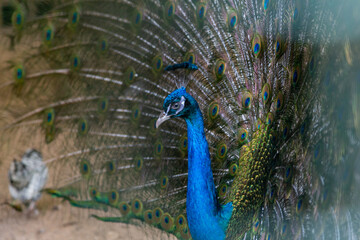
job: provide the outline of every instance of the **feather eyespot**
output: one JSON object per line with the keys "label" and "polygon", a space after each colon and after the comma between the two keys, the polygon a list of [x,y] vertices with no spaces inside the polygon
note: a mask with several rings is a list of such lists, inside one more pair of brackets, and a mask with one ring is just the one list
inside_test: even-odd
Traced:
{"label": "feather eyespot", "polygon": [[201,3],[199,4],[198,4],[197,8],[197,12],[196,16],[199,21],[201,21],[205,18],[206,12],[206,7],[205,3]]}
{"label": "feather eyespot", "polygon": [[272,238],[271,239],[271,234],[269,232],[266,236],[266,240],[271,240]]}
{"label": "feather eyespot", "polygon": [[119,209],[122,215],[123,216],[127,216],[130,212],[131,209],[129,204],[125,202],[121,202],[119,205]]}
{"label": "feather eyespot", "polygon": [[219,196],[221,197],[225,197],[228,189],[228,186],[226,184],[222,184],[219,189]]}
{"label": "feather eyespot", "polygon": [[296,84],[298,80],[298,71],[296,68],[293,72],[292,78],[293,84]]}
{"label": "feather eyespot", "polygon": [[215,120],[218,117],[220,110],[219,104],[216,102],[212,102],[209,107],[208,110],[208,115],[211,120]]}
{"label": "feather eyespot", "polygon": [[227,21],[228,25],[230,31],[234,30],[237,24],[238,18],[238,17],[235,11],[233,10],[232,10],[228,13],[227,17]]}
{"label": "feather eyespot", "polygon": [[251,104],[251,98],[250,97],[246,97],[244,100],[244,104],[242,105],[246,108],[250,108],[249,107]]}
{"label": "feather eyespot", "polygon": [[263,103],[265,104],[269,102],[270,96],[270,85],[267,83],[263,86],[262,91],[262,95]]}
{"label": "feather eyespot", "polygon": [[232,164],[229,168],[229,172],[231,176],[235,176],[237,174],[238,166],[235,162],[234,164]]}
{"label": "feather eyespot", "polygon": [[248,137],[248,133],[246,129],[242,128],[241,128],[238,133],[239,139],[239,143],[242,144],[246,142]]}
{"label": "feather eyespot", "polygon": [[272,124],[274,120],[274,117],[273,112],[272,114],[271,112],[267,114],[266,123],[266,124],[271,125]]}
{"label": "feather eyespot", "polygon": [[152,218],[152,212],[150,211],[151,212],[147,212],[147,218],[151,220]]}
{"label": "feather eyespot", "polygon": [[168,16],[171,17],[173,15],[174,9],[173,5],[170,5],[167,12],[168,12]]}
{"label": "feather eyespot", "polygon": [[99,99],[98,104],[98,111],[99,113],[103,113],[107,112],[108,108],[109,102],[108,98],[104,98],[106,97]]}
{"label": "feather eyespot", "polygon": [[129,67],[129,69],[128,67],[124,74],[124,79],[125,77],[124,81],[127,87],[128,86],[129,86],[135,82],[136,76],[136,72],[134,68],[133,67]]}
{"label": "feather eyespot", "polygon": [[259,229],[260,223],[259,219],[257,217],[253,223],[253,225],[252,229],[253,233],[257,233]]}
{"label": "feather eyespot", "polygon": [[185,61],[183,62],[188,62],[192,64],[195,64],[196,60],[195,54],[192,52],[187,52],[185,55],[183,60]]}
{"label": "feather eyespot", "polygon": [[45,31],[47,32],[45,34],[46,38],[46,41],[49,41],[51,38],[52,33],[50,29],[49,29]]}
{"label": "feather eyespot", "polygon": [[137,123],[139,120],[141,115],[141,111],[140,107],[136,104],[132,107],[131,115],[131,119],[133,123]]}
{"label": "feather eyespot", "polygon": [[110,172],[114,170],[114,164],[111,162],[109,162],[108,165],[108,169]]}
{"label": "feather eyespot", "polygon": [[74,57],[73,61],[73,65],[75,68],[79,65],[78,64],[79,61],[77,57]]}
{"label": "feather eyespot", "polygon": [[158,55],[154,57],[152,61],[152,69],[154,73],[160,73],[162,71],[163,67],[163,60],[161,56]]}
{"label": "feather eyespot", "polygon": [[45,125],[50,126],[52,126],[54,124],[55,114],[55,110],[52,108],[48,109],[45,112],[44,117],[45,117],[44,121]]}
{"label": "feather eyespot", "polygon": [[135,19],[135,24],[139,24],[141,17],[140,13],[137,13]]}
{"label": "feather eyespot", "polygon": [[94,187],[93,187],[89,189],[89,194],[92,199],[96,199],[97,195],[98,197],[98,192],[96,188]]}
{"label": "feather eyespot", "polygon": [[135,28],[137,28],[141,26],[143,18],[143,14],[142,13],[139,9],[135,8],[132,13],[131,22],[132,26]]}
{"label": "feather eyespot", "polygon": [[272,187],[269,192],[268,194],[268,198],[271,203],[273,203],[275,198],[276,192],[276,191],[275,187]]}
{"label": "feather eyespot", "polygon": [[165,16],[167,19],[171,19],[174,15],[176,7],[174,2],[172,1],[168,1],[165,5]]}
{"label": "feather eyespot", "polygon": [[89,177],[91,173],[91,169],[90,164],[87,160],[82,160],[80,164],[80,172],[83,177]]}
{"label": "feather eyespot", "polygon": [[160,156],[162,154],[164,146],[163,148],[163,145],[160,140],[157,140],[154,146],[155,150],[154,148],[155,154],[156,156]]}
{"label": "feather eyespot", "polygon": [[227,149],[228,151],[226,144],[224,143],[220,144],[217,147],[217,149],[216,154],[217,158],[222,159],[220,160],[224,159],[227,153]]}
{"label": "feather eyespot", "polygon": [[132,81],[134,76],[134,72],[132,71],[130,71],[129,74],[128,78],[130,82],[131,81]]}
{"label": "feather eyespot", "polygon": [[181,151],[185,152],[188,148],[188,139],[186,135],[183,135],[180,139],[179,143],[179,147]]}
{"label": "feather eyespot", "polygon": [[122,210],[126,211],[128,208],[128,206],[124,204],[123,206],[122,204]]}
{"label": "feather eyespot", "polygon": [[174,221],[170,214],[168,213],[166,213],[161,216],[161,226],[164,230],[169,231],[171,231],[174,227]]}
{"label": "feather eyespot", "polygon": [[107,39],[105,38],[101,38],[98,42],[97,49],[100,54],[101,55],[105,55],[105,52],[106,54],[109,48],[109,44]]}
{"label": "feather eyespot", "polygon": [[268,10],[269,6],[269,1],[271,0],[264,0],[263,3],[264,11],[266,12]]}
{"label": "feather eyespot", "polygon": [[181,232],[180,230],[181,237],[185,240],[191,239],[190,231],[189,230],[187,225],[185,226],[183,226]]}
{"label": "feather eyespot", "polygon": [[221,80],[225,73],[226,68],[226,64],[224,60],[220,59],[219,58],[216,62],[215,67],[215,73],[217,80]]}
{"label": "feather eyespot", "polygon": [[233,28],[235,27],[233,26],[235,26],[237,21],[237,17],[236,16],[232,16],[230,22],[230,27]]}
{"label": "feather eyespot", "polygon": [[296,213],[299,214],[301,213],[304,207],[304,199],[301,197],[300,197],[297,202],[295,208],[296,206]]}
{"label": "feather eyespot", "polygon": [[21,13],[17,13],[15,17],[15,21],[16,25],[21,25],[23,20],[23,17]]}
{"label": "feather eyespot", "polygon": [[280,41],[276,41],[275,47],[275,51],[277,55],[280,51]]}
{"label": "feather eyespot", "polygon": [[286,47],[286,45],[281,35],[279,34],[277,34],[275,44],[274,46],[275,50],[276,58],[278,59],[282,56],[285,51]]}
{"label": "feather eyespot", "polygon": [[241,102],[241,106],[245,109],[250,109],[250,108],[252,104],[252,94],[250,92],[246,91],[244,92],[243,93],[238,95],[238,100],[240,104]]}
{"label": "feather eyespot", "polygon": [[102,40],[100,44],[100,47],[101,51],[105,51],[107,48],[108,43],[107,42],[106,40]]}
{"label": "feather eyespot", "polygon": [[282,236],[285,236],[287,232],[287,225],[288,224],[284,223],[281,228],[281,231],[280,232]]}
{"label": "feather eyespot", "polygon": [[70,68],[74,71],[76,71],[80,69],[81,64],[81,60],[79,56],[75,55],[73,55],[70,59]]}
{"label": "feather eyespot", "polygon": [[282,92],[279,92],[276,98],[275,103],[275,107],[277,112],[281,111],[283,109],[283,105],[284,99]]}
{"label": "feather eyespot", "polygon": [[18,68],[16,71],[16,75],[18,79],[21,79],[23,75],[23,73],[22,69]]}
{"label": "feather eyespot", "polygon": [[138,171],[142,170],[143,166],[143,158],[140,156],[136,156],[134,159],[134,167],[136,171]]}
{"label": "feather eyespot", "polygon": [[116,165],[114,161],[109,161],[105,163],[105,167],[106,173],[110,175],[116,172]]}
{"label": "feather eyespot", "polygon": [[177,217],[175,223],[176,221],[176,228],[178,229],[182,229],[187,223],[185,222],[187,222],[184,216],[185,215],[180,214],[182,215],[180,215]]}
{"label": "feather eyespot", "polygon": [[286,182],[290,182],[292,178],[293,172],[293,171],[292,167],[288,166],[287,168],[286,166],[285,173],[285,178],[284,178]]}
{"label": "feather eyespot", "polygon": [[13,12],[12,17],[12,23],[13,27],[17,30],[21,30],[23,28],[25,20],[25,12],[20,8]]}
{"label": "feather eyespot", "polygon": [[158,207],[154,209],[153,212],[154,222],[156,223],[160,223],[161,217],[163,214],[163,212],[161,208]]}
{"label": "feather eyespot", "polygon": [[80,20],[80,9],[77,7],[73,8],[69,13],[68,18],[68,26],[70,29],[75,30],[78,25],[78,24]]}
{"label": "feather eyespot", "polygon": [[256,58],[261,57],[263,51],[263,47],[262,38],[260,34],[256,33],[253,38],[252,43],[252,51],[255,57]]}
{"label": "feather eyespot", "polygon": [[19,86],[23,85],[24,84],[25,76],[25,70],[23,66],[24,65],[16,65],[14,68],[14,74],[15,84]]}
{"label": "feather eyespot", "polygon": [[77,12],[73,12],[72,17],[72,22],[73,24],[77,22],[78,20],[78,13]]}
{"label": "feather eyespot", "polygon": [[78,133],[81,135],[85,135],[87,134],[89,129],[87,120],[83,118],[81,120],[80,118],[78,125],[79,123],[78,129]]}
{"label": "feather eyespot", "polygon": [[168,185],[169,180],[167,176],[163,176],[160,180],[160,186],[162,189],[166,189]]}
{"label": "feather eyespot", "polygon": [[54,32],[55,30],[53,25],[51,24],[50,24],[44,28],[44,34],[43,32],[44,38],[43,36],[43,41],[45,45],[50,45],[54,37]]}
{"label": "feather eyespot", "polygon": [[143,205],[142,202],[138,199],[134,199],[132,202],[131,208],[133,213],[136,215],[142,214],[141,213],[143,209]]}
{"label": "feather eyespot", "polygon": [[297,21],[299,15],[299,11],[297,7],[295,7],[293,13],[293,17],[294,21]]}
{"label": "feather eyespot", "polygon": [[290,78],[291,80],[292,85],[295,86],[296,86],[300,79],[301,71],[300,65],[297,65],[293,67]]}
{"label": "feather eyespot", "polygon": [[152,210],[146,210],[144,213],[144,219],[146,223],[151,224],[153,223],[154,219],[153,220],[153,215]]}

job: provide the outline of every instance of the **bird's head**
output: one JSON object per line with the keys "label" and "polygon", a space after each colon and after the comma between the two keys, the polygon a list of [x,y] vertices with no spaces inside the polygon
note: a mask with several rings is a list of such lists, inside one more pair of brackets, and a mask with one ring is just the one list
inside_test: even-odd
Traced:
{"label": "bird's head", "polygon": [[184,119],[185,119],[190,116],[191,113],[198,105],[194,98],[189,94],[186,91],[184,87],[183,87],[174,91],[168,95],[165,99],[163,104],[163,108],[164,112],[161,113],[156,123],[156,128],[157,128],[164,122],[172,118],[180,117]]}

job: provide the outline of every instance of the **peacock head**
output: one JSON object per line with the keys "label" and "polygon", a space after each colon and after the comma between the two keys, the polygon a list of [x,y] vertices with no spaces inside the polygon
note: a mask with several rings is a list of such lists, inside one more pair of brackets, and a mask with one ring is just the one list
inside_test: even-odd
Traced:
{"label": "peacock head", "polygon": [[163,104],[163,108],[164,112],[160,114],[160,115],[156,123],[156,128],[157,128],[164,122],[168,120],[173,118],[180,117],[184,119],[188,118],[193,111],[197,108],[198,108],[198,105],[196,101],[191,95],[187,93],[184,87],[183,87],[174,91],[168,95],[165,99]]}

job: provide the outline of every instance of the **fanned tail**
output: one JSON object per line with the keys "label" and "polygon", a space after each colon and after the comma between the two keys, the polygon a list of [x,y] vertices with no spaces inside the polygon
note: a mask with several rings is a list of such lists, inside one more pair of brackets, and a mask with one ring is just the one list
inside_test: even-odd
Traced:
{"label": "fanned tail", "polygon": [[[307,239],[326,238],[335,234],[337,238],[354,236],[358,214],[351,210],[353,202],[343,197],[356,187],[352,184],[355,174],[350,169],[356,166],[357,151],[360,128],[358,111],[359,81],[339,86],[338,79],[352,77],[358,57],[348,49],[357,44],[351,40],[346,40],[344,47],[336,41],[342,31],[337,32],[339,14],[343,12],[342,5],[331,1],[287,1],[283,0],[245,1],[179,1],[173,0],[125,1],[72,1],[39,0],[25,3],[14,2],[10,5],[13,30],[10,38],[16,54],[8,64],[10,71],[0,86],[1,93],[10,92],[5,103],[6,113],[2,141],[14,150],[31,147],[47,152],[45,161],[49,167],[51,180],[44,192],[68,202],[73,207],[89,209],[91,216],[101,221],[137,224],[143,222],[183,239],[190,239],[186,210],[188,147],[185,122],[177,118],[156,129],[156,121],[161,112],[163,100],[175,89],[184,86],[199,104],[204,117],[206,137],[209,144],[217,199],[221,205],[232,201],[234,208],[226,233],[228,239],[262,239]],[[352,98],[342,102],[336,100],[347,94],[348,88],[353,90]],[[349,126],[356,131],[354,135],[348,132]],[[343,117],[353,119],[344,124]],[[348,203],[351,207],[347,209],[340,208]],[[343,56],[334,49],[342,49]]]}

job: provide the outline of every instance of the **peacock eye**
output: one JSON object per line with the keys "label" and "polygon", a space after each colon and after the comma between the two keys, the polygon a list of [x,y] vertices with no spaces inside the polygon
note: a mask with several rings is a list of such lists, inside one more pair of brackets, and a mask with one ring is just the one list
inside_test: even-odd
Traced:
{"label": "peacock eye", "polygon": [[171,108],[175,110],[179,109],[180,105],[179,102],[175,102],[177,103],[172,104]]}

